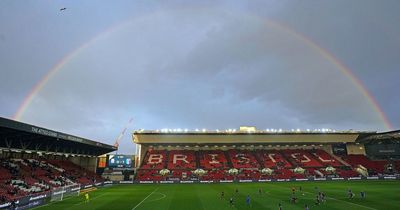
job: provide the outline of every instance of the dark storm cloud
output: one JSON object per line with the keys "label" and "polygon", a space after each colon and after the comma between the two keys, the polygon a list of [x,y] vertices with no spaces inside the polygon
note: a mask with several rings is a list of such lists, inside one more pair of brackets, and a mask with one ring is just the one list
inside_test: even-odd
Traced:
{"label": "dark storm cloud", "polygon": [[[398,71],[396,39],[382,39],[399,32],[391,27],[387,35],[380,36],[363,21],[371,18],[369,13],[354,12],[359,7],[341,2],[317,6],[312,2],[275,1],[250,3],[225,1],[212,8],[210,2],[190,3],[183,9],[173,4],[159,4],[139,6],[146,11],[131,18],[130,22],[105,35],[77,54],[48,82],[23,115],[22,120],[106,142],[111,144],[131,116],[135,119],[129,129],[196,128],[220,129],[235,128],[241,125],[255,125],[261,129],[272,128],[290,129],[295,128],[309,129],[326,127],[340,129],[384,129],[377,113],[349,78],[344,76],[335,65],[297,37],[275,26],[267,24],[263,17],[282,22],[313,39],[343,60],[377,97],[390,116],[398,114],[394,111],[400,100],[393,96],[398,85],[395,81]],[[7,33],[5,44],[8,50],[0,49],[2,68],[1,89],[2,114],[9,116],[36,81],[57,62],[57,58],[114,24],[127,20],[129,9],[116,4],[105,15],[97,12],[92,17],[84,18],[85,5],[73,12],[77,16],[63,17],[68,23],[64,31],[61,27],[56,30],[43,28],[34,32],[36,38],[32,39],[25,36],[13,36],[9,42]],[[134,150],[127,134],[123,141],[123,152],[130,153]],[[390,24],[392,16],[385,14],[372,20]],[[387,52],[389,56],[381,56],[368,50],[367,44],[379,52]],[[372,4],[366,3],[365,10],[376,11]],[[64,44],[57,43],[55,37],[65,40]],[[96,24],[96,18],[109,23]],[[333,19],[332,14],[341,14],[341,18]],[[56,54],[51,53],[55,43],[57,47]],[[40,70],[26,71],[30,66]],[[380,64],[385,70],[377,73]],[[101,12],[106,6],[102,5],[98,8]],[[12,28],[12,21],[5,24]],[[394,124],[399,125],[398,120],[393,119]],[[42,40],[41,44],[30,42]],[[49,24],[54,24],[55,20],[49,20]],[[111,16],[118,11],[118,17]],[[73,25],[81,22],[79,28]],[[46,36],[46,30],[53,31]],[[350,23],[358,27],[352,29]],[[66,30],[71,33],[62,35]],[[368,59],[361,63],[363,57]],[[339,30],[345,26],[347,30]]]}

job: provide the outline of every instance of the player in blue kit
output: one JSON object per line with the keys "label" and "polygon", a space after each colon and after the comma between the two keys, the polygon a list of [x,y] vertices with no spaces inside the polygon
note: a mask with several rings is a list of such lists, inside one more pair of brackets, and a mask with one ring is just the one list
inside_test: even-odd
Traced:
{"label": "player in blue kit", "polygon": [[250,197],[248,194],[246,197],[246,205],[251,206]]}

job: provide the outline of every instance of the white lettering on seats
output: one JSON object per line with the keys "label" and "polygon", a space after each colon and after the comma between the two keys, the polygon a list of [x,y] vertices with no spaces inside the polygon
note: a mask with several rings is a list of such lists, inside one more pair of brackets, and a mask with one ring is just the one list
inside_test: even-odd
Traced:
{"label": "white lettering on seats", "polygon": [[237,154],[236,157],[238,158],[238,162],[241,164],[246,164],[250,162],[250,159],[248,158],[243,154]]}
{"label": "white lettering on seats", "polygon": [[273,154],[269,154],[268,156],[273,163],[276,163],[276,160],[272,157],[276,155],[275,154],[271,153]]}
{"label": "white lettering on seats", "polygon": [[163,155],[159,154],[152,154],[149,156],[148,163],[151,164],[157,164],[161,163],[163,159]]}
{"label": "white lettering on seats", "polygon": [[327,160],[322,158],[323,157],[321,157],[317,155],[319,160],[321,160],[323,162],[334,162],[334,160],[330,159]]}
{"label": "white lettering on seats", "polygon": [[211,164],[219,164],[220,163],[217,159],[216,157],[218,157],[218,154],[209,154],[207,155],[211,156],[211,161],[208,162]]}
{"label": "white lettering on seats", "polygon": [[174,154],[173,159],[173,164],[176,164],[178,160],[182,161],[186,163],[190,163],[186,160],[187,156],[186,155],[178,154]]}
{"label": "white lettering on seats", "polygon": [[[303,155],[304,159],[299,161],[303,162],[301,163],[310,162],[311,161],[310,158],[309,158],[305,155]],[[298,159],[297,155],[300,155],[300,153],[294,153],[290,155],[295,159]]]}

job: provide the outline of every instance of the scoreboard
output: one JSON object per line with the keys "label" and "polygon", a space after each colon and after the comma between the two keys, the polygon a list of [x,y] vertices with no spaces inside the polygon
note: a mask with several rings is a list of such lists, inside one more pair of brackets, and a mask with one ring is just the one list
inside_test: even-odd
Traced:
{"label": "scoreboard", "polygon": [[108,158],[108,167],[111,168],[132,168],[132,155],[109,155]]}

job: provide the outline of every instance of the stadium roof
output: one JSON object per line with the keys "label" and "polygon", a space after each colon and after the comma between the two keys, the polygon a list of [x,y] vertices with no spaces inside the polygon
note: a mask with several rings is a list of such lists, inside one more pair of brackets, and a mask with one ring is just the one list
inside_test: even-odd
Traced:
{"label": "stadium roof", "polygon": [[0,117],[0,148],[3,150],[9,150],[19,152],[25,151],[28,152],[42,152],[46,154],[65,154],[78,155],[97,156],[114,151],[117,149],[116,147],[91,140],[67,134],[36,126],[12,120]]}
{"label": "stadium roof", "polygon": [[249,132],[249,131],[232,130],[220,131],[208,131],[204,130],[190,131],[169,131],[148,131],[140,130],[133,133],[133,142],[140,144],[255,144],[300,144],[298,143],[313,144],[352,143],[357,142],[369,136],[377,134],[377,131],[355,131],[351,130],[347,131],[320,130],[312,131],[301,131],[297,130],[291,131],[264,131],[258,130]]}
{"label": "stadium roof", "polygon": [[361,142],[366,143],[379,143],[377,144],[386,143],[400,143],[400,130],[395,130],[393,131],[386,132],[380,133],[378,133],[374,135],[367,136],[367,137],[360,140]]}

